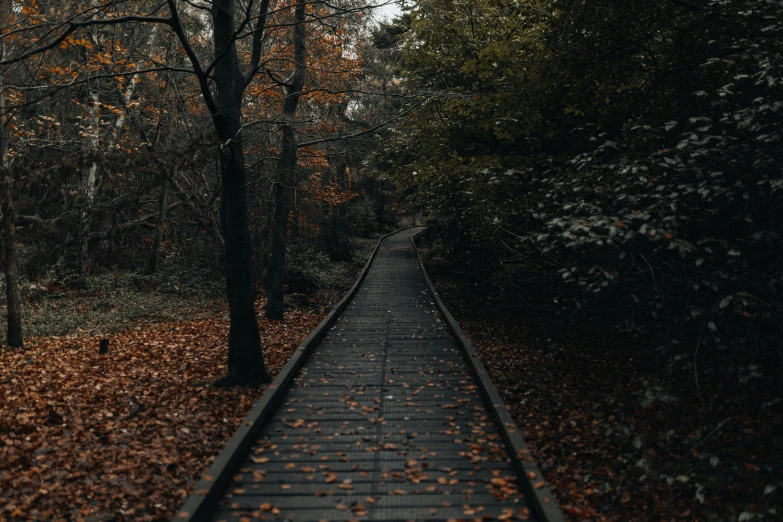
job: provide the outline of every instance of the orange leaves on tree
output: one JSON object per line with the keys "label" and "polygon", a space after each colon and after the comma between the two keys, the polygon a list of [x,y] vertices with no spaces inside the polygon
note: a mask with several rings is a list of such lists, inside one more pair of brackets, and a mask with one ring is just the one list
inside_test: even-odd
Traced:
{"label": "orange leaves on tree", "polygon": [[76,36],[73,32],[63,40],[60,45],[60,48],[64,50],[71,46],[81,46],[88,50],[93,48],[93,44],[86,39],[87,38]]}

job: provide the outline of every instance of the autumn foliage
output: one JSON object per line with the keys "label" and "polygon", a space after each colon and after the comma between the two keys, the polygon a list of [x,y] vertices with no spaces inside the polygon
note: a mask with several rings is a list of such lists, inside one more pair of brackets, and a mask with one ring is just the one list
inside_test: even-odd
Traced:
{"label": "autumn foliage", "polygon": [[[22,272],[31,280],[40,275],[40,266],[56,266],[63,275],[75,272],[78,277],[116,265],[141,270],[152,252],[163,257],[179,251],[191,239],[205,234],[218,251],[224,239],[219,214],[221,187],[217,163],[220,147],[211,129],[210,110],[201,95],[197,72],[164,11],[152,2],[56,2],[45,0],[5,1],[1,35],[5,51],[0,61],[6,99],[7,158],[14,185],[21,242],[37,243],[38,248],[20,259]],[[348,158],[355,175],[359,157],[340,141],[319,141],[352,132],[357,124],[344,116],[362,81],[363,52],[360,44],[368,15],[360,2],[336,5],[307,3],[307,76],[295,125],[301,147],[294,183],[309,183],[310,177],[332,183],[330,191],[304,190],[297,194],[296,206],[316,207],[318,212],[298,212],[295,219],[316,221],[323,205],[337,205],[350,199],[343,158]],[[275,204],[271,197],[281,145],[277,131],[285,96],[282,87],[293,71],[292,2],[272,2],[258,60],[261,69],[252,79],[242,97],[243,143],[257,264],[262,272],[267,262],[270,229],[267,222]],[[214,48],[207,35],[209,9],[196,2],[179,6],[179,22],[194,59],[204,64],[207,81],[212,86]],[[239,62],[251,63],[254,14],[236,40]],[[155,228],[163,228],[162,251],[158,251]],[[128,256],[122,245],[143,244]],[[168,201],[166,214],[161,218],[160,204]]]}

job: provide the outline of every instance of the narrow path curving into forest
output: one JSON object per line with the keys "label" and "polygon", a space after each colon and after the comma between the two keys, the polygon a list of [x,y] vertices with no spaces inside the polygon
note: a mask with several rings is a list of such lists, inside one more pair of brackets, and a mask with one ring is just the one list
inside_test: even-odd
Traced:
{"label": "narrow path curving into forest", "polygon": [[[502,520],[562,520],[562,515],[531,459],[516,447],[509,453],[507,440],[522,440],[512,422],[505,422],[503,404],[488,404],[485,399],[492,388],[480,362],[471,362],[448,313],[444,314],[422,271],[411,239],[420,229],[406,229],[384,238],[355,293],[285,389],[266,393],[282,393],[279,406],[263,423],[249,448],[228,446],[215,463],[228,462],[226,452],[244,452],[231,469],[210,471],[178,516],[198,520],[280,519],[291,520],[440,520],[485,517]],[[222,485],[215,477],[221,473],[229,479]],[[244,424],[255,423],[252,412]]]}

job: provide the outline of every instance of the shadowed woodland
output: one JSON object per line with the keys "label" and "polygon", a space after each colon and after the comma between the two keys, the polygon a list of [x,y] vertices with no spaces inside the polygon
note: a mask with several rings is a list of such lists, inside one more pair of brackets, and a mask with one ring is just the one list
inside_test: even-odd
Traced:
{"label": "shadowed woodland", "polygon": [[0,0],[0,145],[4,341],[0,353],[0,520],[168,520],[294,350],[354,281],[381,234],[420,222],[428,227],[418,241],[434,284],[476,347],[570,521],[769,521],[781,518],[783,482],[783,323],[783,207],[783,4],[770,0],[422,0],[399,5],[394,18],[378,22],[367,0]]}

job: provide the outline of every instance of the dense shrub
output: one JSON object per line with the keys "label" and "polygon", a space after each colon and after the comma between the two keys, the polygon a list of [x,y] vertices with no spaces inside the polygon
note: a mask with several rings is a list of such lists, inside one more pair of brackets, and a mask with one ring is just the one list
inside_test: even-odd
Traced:
{"label": "dense shrub", "polygon": [[327,253],[320,251],[311,244],[304,242],[299,242],[289,246],[286,270],[286,284],[290,293],[311,293],[317,289],[327,289],[339,287],[344,277],[344,267],[340,264],[332,262]]}
{"label": "dense shrub", "polygon": [[[519,218],[507,229],[497,224],[518,255],[539,261],[532,266],[519,265],[524,272],[549,273],[548,287],[559,289],[553,301],[564,307],[581,309],[588,316],[607,310],[623,321],[621,327],[635,333],[655,334],[671,345],[685,344],[726,349],[753,348],[749,354],[780,363],[777,342],[781,335],[781,284],[783,280],[782,245],[779,235],[783,202],[783,179],[779,169],[780,149],[751,138],[728,144],[726,137],[736,123],[729,113],[724,125],[706,118],[686,123],[681,142],[675,148],[636,158],[624,151],[628,143],[604,143],[596,152],[608,147],[620,151],[615,162],[593,166],[593,153],[580,154],[570,162],[571,169],[533,173],[529,187],[537,202],[524,218]],[[629,130],[627,141],[640,142],[653,131],[639,128]],[[702,136],[695,127],[714,131]],[[759,125],[759,132],[770,131],[770,126]],[[749,152],[754,161],[746,165]]]}
{"label": "dense shrub", "polygon": [[[401,47],[408,88],[428,94],[426,101],[385,144],[372,165],[414,189],[417,201],[427,213],[438,266],[449,266],[475,309],[497,302],[521,319],[521,331],[540,337],[519,340],[518,366],[542,354],[582,363],[580,348],[607,365],[628,355],[628,367],[643,369],[651,378],[606,388],[605,395],[589,393],[576,405],[554,392],[552,424],[559,436],[569,432],[570,411],[589,416],[601,410],[601,402],[624,404],[622,414],[602,420],[598,414],[583,430],[604,429],[606,438],[618,443],[617,458],[645,471],[629,484],[617,465],[610,474],[634,493],[661,488],[691,504],[679,517],[696,520],[778,520],[780,511],[780,438],[783,319],[783,179],[781,145],[783,126],[783,3],[766,0],[620,0],[517,2],[486,0],[430,0],[417,4]],[[583,472],[569,472],[555,449],[551,472],[575,478],[566,495],[582,498],[581,481],[597,475],[586,444]],[[562,359],[541,365],[560,386]],[[583,382],[561,382],[569,390],[604,377],[590,374]],[[519,405],[526,421],[541,422],[534,409]],[[521,369],[510,378],[536,386]],[[607,339],[607,327],[618,328],[624,332]]]}
{"label": "dense shrub", "polygon": [[348,231],[353,235],[360,237],[369,238],[377,234],[381,229],[375,210],[369,198],[365,197],[361,197],[348,203],[345,216],[349,229]]}
{"label": "dense shrub", "polygon": [[[418,187],[417,198],[429,213],[444,256],[464,264],[468,272],[507,297],[565,319],[597,320],[657,340],[668,363],[687,355],[697,365],[706,358],[707,371],[732,372],[734,382],[750,383],[747,376],[759,376],[761,362],[781,365],[783,253],[780,234],[783,212],[783,174],[780,169],[783,104],[783,6],[767,1],[652,2],[647,0],[570,4],[552,0],[545,10],[487,2],[429,2],[416,11],[403,51],[411,86],[446,92],[428,103],[396,138],[388,142],[378,162],[399,178]],[[729,357],[733,364],[717,364],[718,357]]]}
{"label": "dense shrub", "polygon": [[[556,168],[530,170],[530,208],[508,229],[520,254],[549,260],[548,271],[559,283],[559,304],[584,309],[594,306],[619,314],[624,329],[665,339],[668,348],[685,343],[690,348],[714,347],[740,356],[746,364],[729,368],[742,379],[752,374],[760,361],[781,363],[780,345],[782,312],[783,246],[779,233],[783,211],[783,174],[780,169],[783,96],[780,25],[766,23],[782,15],[780,6],[766,2],[747,3],[742,12],[733,12],[726,2],[713,4],[713,21],[704,36],[716,55],[696,64],[687,93],[680,94],[680,118],[658,123],[652,115],[628,121],[615,142],[600,134],[592,135],[595,145]],[[759,22],[744,24],[744,33],[734,39],[726,38],[730,17],[743,15]]]}

